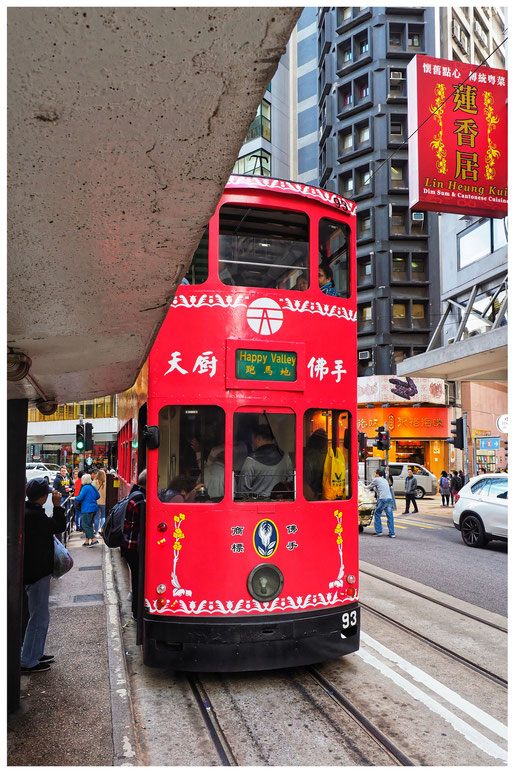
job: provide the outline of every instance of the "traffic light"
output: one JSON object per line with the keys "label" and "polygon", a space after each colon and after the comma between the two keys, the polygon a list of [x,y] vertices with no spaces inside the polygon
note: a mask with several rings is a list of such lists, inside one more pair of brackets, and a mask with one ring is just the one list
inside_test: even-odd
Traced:
{"label": "traffic light", "polygon": [[360,459],[365,452],[367,444],[367,437],[366,433],[362,432],[358,432],[358,447]]}
{"label": "traffic light", "polygon": [[376,433],[376,438],[375,442],[376,446],[379,450],[389,450],[391,445],[390,436],[390,431],[386,429],[382,426],[377,428]]}
{"label": "traffic light", "polygon": [[85,444],[84,449],[87,451],[93,451],[93,435],[92,430],[93,428],[91,423],[87,423],[84,425],[85,429]]}
{"label": "traffic light", "polygon": [[455,420],[451,421],[451,425],[455,427],[455,429],[451,429],[451,433],[453,437],[448,439],[448,442],[453,444],[455,448],[464,449],[464,440],[463,417]]}
{"label": "traffic light", "polygon": [[84,424],[76,424],[76,447],[78,454],[85,450],[85,439]]}

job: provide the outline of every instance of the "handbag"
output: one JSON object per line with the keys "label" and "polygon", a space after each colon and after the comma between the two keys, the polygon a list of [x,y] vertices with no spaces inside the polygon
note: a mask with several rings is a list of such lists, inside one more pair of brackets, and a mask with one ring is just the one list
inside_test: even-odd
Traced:
{"label": "handbag", "polygon": [[59,578],[69,571],[73,566],[73,559],[63,544],[54,536],[54,566],[52,574],[53,578]]}
{"label": "handbag", "polygon": [[326,500],[342,499],[345,494],[345,459],[340,449],[337,448],[335,454],[331,446],[329,446],[324,465],[322,485],[323,497]]}

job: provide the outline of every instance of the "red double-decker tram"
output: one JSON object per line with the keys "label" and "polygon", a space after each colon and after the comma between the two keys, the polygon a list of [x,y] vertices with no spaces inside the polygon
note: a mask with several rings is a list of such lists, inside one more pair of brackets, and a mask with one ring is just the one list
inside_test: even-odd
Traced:
{"label": "red double-decker tram", "polygon": [[357,393],[355,203],[311,186],[266,178],[232,176],[193,258],[186,284],[180,285],[137,386],[120,401],[119,474],[126,484],[136,480],[137,470],[147,466],[147,508],[140,554],[143,580],[140,584],[140,639],[146,664],[198,671],[240,671],[315,663],[355,651],[359,647],[356,397]]}

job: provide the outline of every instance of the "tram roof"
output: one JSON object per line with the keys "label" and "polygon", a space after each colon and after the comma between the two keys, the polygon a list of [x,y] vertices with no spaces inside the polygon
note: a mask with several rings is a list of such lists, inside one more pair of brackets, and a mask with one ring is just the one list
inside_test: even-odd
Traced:
{"label": "tram roof", "polygon": [[35,400],[41,395],[60,403],[120,392],[131,386],[147,356],[180,281],[222,194],[246,134],[302,8],[246,7],[86,7],[21,7],[8,9],[9,108],[8,293],[8,346],[32,359],[29,378],[8,384],[8,397]]}

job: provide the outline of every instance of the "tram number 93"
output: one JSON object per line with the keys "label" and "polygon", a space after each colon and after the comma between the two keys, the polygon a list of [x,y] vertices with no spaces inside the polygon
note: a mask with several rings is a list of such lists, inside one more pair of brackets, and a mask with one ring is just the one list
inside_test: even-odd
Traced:
{"label": "tram number 93", "polygon": [[349,636],[354,635],[357,631],[357,627],[358,617],[357,610],[351,610],[342,614],[342,625],[341,638],[346,638]]}

